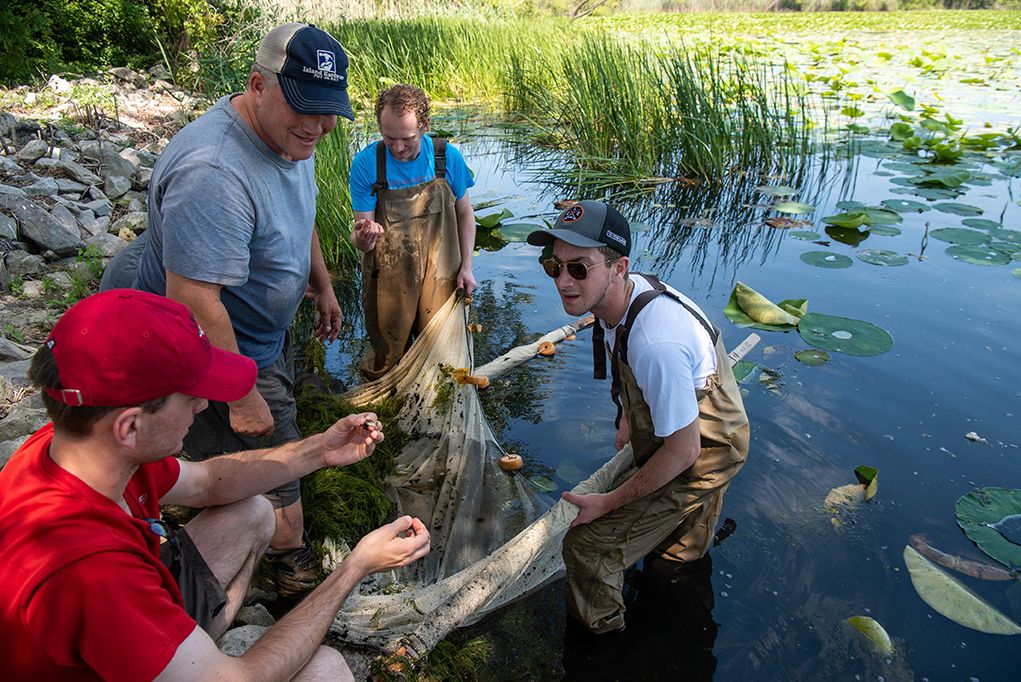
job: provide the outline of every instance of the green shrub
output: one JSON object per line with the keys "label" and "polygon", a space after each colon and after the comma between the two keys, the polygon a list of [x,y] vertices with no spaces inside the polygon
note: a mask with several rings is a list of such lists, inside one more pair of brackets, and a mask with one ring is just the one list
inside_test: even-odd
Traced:
{"label": "green shrub", "polygon": [[0,62],[0,84],[10,84],[27,80],[39,75],[39,71],[51,71],[59,62],[59,51],[56,45],[50,38],[51,26],[48,15],[32,0],[11,0],[0,4],[0,26],[5,27],[0,33],[0,51],[4,55]]}

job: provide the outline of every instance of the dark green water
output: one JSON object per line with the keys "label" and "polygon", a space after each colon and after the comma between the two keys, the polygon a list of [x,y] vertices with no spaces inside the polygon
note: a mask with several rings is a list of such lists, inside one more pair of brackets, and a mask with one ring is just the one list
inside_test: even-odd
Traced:
{"label": "dark green water", "polygon": [[[864,320],[885,328],[895,339],[893,351],[872,358],[835,354],[822,368],[801,365],[792,352],[809,347],[796,333],[759,332],[763,339],[748,359],[780,374],[777,390],[767,390],[755,369],[744,383],[753,436],[749,461],[727,492],[723,516],[736,521],[735,533],[711,552],[711,567],[695,578],[637,584],[637,603],[629,612],[627,641],[587,640],[566,632],[559,582],[471,628],[489,638],[495,649],[484,679],[585,679],[850,680],[1021,680],[1021,638],[990,635],[967,629],[936,613],[917,596],[901,557],[910,534],[922,533],[942,552],[984,558],[956,526],[953,503],[976,486],[1021,487],[1021,351],[1021,281],[1010,273],[1020,262],[990,268],[960,262],[943,253],[950,244],[926,236],[926,228],[962,227],[962,217],[937,211],[904,214],[899,236],[868,235],[856,248],[823,234],[824,247],[763,225],[756,184],[790,184],[803,190],[796,200],[816,204],[809,229],[824,233],[821,217],[838,213],[837,201],[855,200],[874,206],[884,199],[910,199],[933,205],[922,198],[895,193],[882,159],[861,155],[783,178],[736,181],[720,192],[666,189],[637,202],[618,204],[625,215],[650,227],[637,235],[632,269],[652,272],[698,301],[734,347],[750,332],[729,322],[722,311],[737,280],[774,300],[808,298],[810,311]],[[503,443],[514,443],[535,473],[550,475],[563,491],[612,457],[614,434],[608,384],[591,380],[591,348],[587,331],[575,342],[561,344],[554,360],[537,360],[497,382],[487,400],[492,423]],[[493,336],[477,348],[478,365],[505,349],[522,330],[542,333],[568,321],[553,285],[537,265],[538,249],[518,243],[476,256],[481,321]],[[554,219],[553,200],[580,197],[537,178],[527,152],[479,135],[461,146],[476,175],[473,201],[497,201],[514,212],[513,222]],[[1018,183],[977,161],[975,172],[989,177],[955,200],[983,209],[982,217],[1021,230]],[[879,493],[872,502],[840,517],[844,525],[837,530],[822,503],[830,489],[855,482],[853,469],[866,463],[879,470]],[[1021,620],[1021,586],[958,576],[967,586],[1013,619]],[[869,614],[885,627],[897,649],[892,659],[878,657],[843,620]],[[800,254],[817,249],[850,256],[854,265],[840,270],[817,269],[799,260]],[[877,267],[855,258],[863,248],[881,248],[912,255],[903,267]],[[348,361],[334,349],[327,358],[341,374]],[[966,440],[975,431],[986,443]]]}

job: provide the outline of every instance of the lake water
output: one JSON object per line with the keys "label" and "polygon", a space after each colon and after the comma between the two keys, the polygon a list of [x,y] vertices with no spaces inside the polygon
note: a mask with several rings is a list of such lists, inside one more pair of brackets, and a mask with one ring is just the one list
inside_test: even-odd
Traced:
{"label": "lake water", "polygon": [[[871,234],[854,246],[825,233],[822,217],[840,213],[837,202],[856,201],[875,207],[884,199],[908,199],[927,204],[966,203],[1006,229],[1021,229],[1018,180],[980,158],[966,164],[978,179],[956,198],[933,201],[903,193],[905,171],[872,141],[853,156],[782,177],[737,179],[721,191],[667,187],[618,207],[644,230],[636,234],[632,269],[654,273],[700,303],[732,349],[749,334],[722,314],[736,281],[743,282],[774,301],[807,298],[810,311],[863,320],[887,329],[896,342],[891,352],[870,358],[835,353],[821,368],[802,365],[792,353],[811,347],[795,332],[758,332],[763,339],[747,358],[758,365],[743,383],[752,432],[750,459],[727,493],[723,516],[736,522],[735,532],[711,552],[711,559],[678,583],[648,579],[637,585],[625,640],[589,639],[566,632],[561,583],[555,583],[470,629],[489,638],[494,650],[483,679],[550,679],[573,678],[765,680],[1004,680],[1021,679],[1021,638],[982,634],[935,613],[914,591],[901,555],[911,535],[920,534],[945,553],[985,559],[955,524],[954,503],[962,494],[986,485],[1021,489],[1021,351],[1021,279],[1011,274],[1019,262],[987,268],[953,259],[933,230],[965,226],[963,216],[936,210],[903,213],[897,236]],[[608,383],[591,379],[591,345],[586,331],[575,341],[561,344],[554,359],[538,359],[497,381],[486,398],[488,414],[504,446],[523,453],[528,475],[551,477],[558,491],[568,489],[612,456],[614,431]],[[495,252],[482,251],[475,259],[479,321],[487,327],[475,350],[479,365],[533,333],[542,333],[568,322],[551,280],[538,268],[539,249],[515,242]],[[534,153],[479,129],[458,142],[477,177],[472,199],[514,212],[511,222],[553,221],[557,199],[583,198],[535,171]],[[759,184],[796,186],[799,200],[817,206],[802,229],[819,231],[821,245],[763,225],[771,197],[754,191]],[[879,492],[871,502],[835,515],[822,507],[830,489],[853,483],[859,464],[878,468]],[[1021,590],[1016,581],[990,582],[957,575],[972,590],[1015,620],[1021,620]],[[844,620],[866,614],[879,621],[894,640],[894,657],[878,657]],[[891,250],[909,257],[907,265],[881,268],[856,258],[865,248]],[[846,269],[819,269],[800,260],[809,250],[849,256],[854,263]],[[335,347],[328,355],[329,367],[350,380],[350,357]],[[972,431],[985,442],[967,440]]]}

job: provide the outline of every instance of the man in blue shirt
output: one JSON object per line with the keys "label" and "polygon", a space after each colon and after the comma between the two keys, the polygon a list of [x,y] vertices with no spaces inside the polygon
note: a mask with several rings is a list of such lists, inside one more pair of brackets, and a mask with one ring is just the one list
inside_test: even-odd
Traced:
{"label": "man in blue shirt", "polygon": [[350,190],[356,226],[351,235],[352,244],[363,253],[363,296],[366,330],[372,348],[360,367],[366,379],[377,379],[398,363],[413,340],[457,288],[470,294],[477,285],[471,268],[475,233],[475,218],[467,190],[475,183],[459,151],[442,139],[425,136],[429,125],[429,99],[419,87],[401,84],[390,87],[378,95],[375,110],[382,138],[359,152],[353,160],[350,175]]}

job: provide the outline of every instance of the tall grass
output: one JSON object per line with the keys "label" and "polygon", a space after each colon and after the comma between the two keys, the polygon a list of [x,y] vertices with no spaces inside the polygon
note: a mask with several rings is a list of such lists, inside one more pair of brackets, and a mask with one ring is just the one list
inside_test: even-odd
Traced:
{"label": "tall grass", "polygon": [[342,271],[347,276],[359,262],[358,253],[348,239],[353,223],[353,219],[348,178],[355,145],[355,137],[347,120],[339,120],[335,129],[317,144],[315,166],[317,182],[319,189],[316,208],[316,224],[325,262],[332,272]]}

